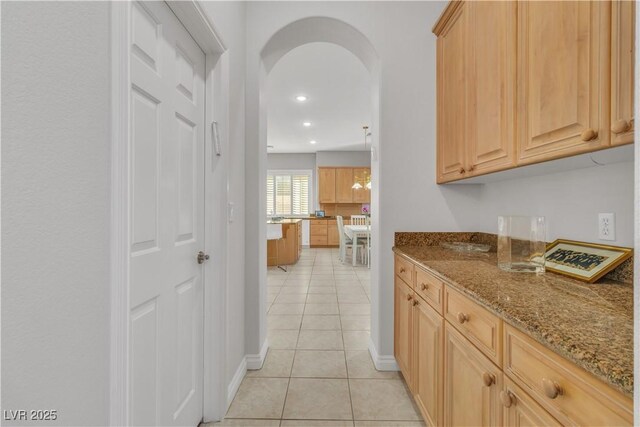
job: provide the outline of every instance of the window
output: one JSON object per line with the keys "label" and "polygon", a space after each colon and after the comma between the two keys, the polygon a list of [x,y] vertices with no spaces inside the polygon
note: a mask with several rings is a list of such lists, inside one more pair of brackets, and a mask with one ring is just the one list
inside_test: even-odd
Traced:
{"label": "window", "polygon": [[268,171],[267,178],[267,216],[304,216],[309,214],[309,210],[311,203],[310,199],[311,171]]}

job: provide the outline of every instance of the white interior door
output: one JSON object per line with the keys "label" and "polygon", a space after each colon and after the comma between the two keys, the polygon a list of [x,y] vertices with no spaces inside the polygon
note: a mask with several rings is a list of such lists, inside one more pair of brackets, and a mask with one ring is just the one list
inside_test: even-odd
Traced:
{"label": "white interior door", "polygon": [[130,421],[132,425],[196,426],[203,417],[203,266],[197,263],[197,255],[204,247],[204,175],[205,55],[165,2],[144,2],[131,5],[131,103],[130,107],[131,145],[131,191],[130,368]]}

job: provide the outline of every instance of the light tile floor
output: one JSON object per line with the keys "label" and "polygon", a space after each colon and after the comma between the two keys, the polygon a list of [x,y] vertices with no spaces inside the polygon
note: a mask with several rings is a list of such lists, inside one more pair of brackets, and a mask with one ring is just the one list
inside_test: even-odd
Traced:
{"label": "light tile floor", "polygon": [[395,427],[418,427],[424,425],[402,378],[397,372],[380,372],[375,369],[368,351],[370,320],[370,270],[365,267],[340,263],[336,249],[305,249],[298,263],[286,272],[270,268],[268,272],[268,292],[267,297],[269,350],[262,369],[248,372],[224,420],[208,426],[239,426],[340,427],[344,426]]}

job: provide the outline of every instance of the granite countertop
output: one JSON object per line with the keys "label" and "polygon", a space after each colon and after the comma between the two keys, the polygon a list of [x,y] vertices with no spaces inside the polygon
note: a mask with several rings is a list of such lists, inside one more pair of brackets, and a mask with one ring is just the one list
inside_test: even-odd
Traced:
{"label": "granite countertop", "polygon": [[267,220],[267,224],[294,224],[304,220],[302,219],[304,218],[283,218],[285,219],[273,220]]}
{"label": "granite countertop", "polygon": [[512,325],[555,352],[580,366],[628,396],[633,395],[633,285],[605,279],[595,284],[589,284],[549,272],[543,275],[505,272],[497,268],[497,253],[465,254],[435,246],[395,246],[394,252],[404,256],[431,271],[453,287],[461,291]]}

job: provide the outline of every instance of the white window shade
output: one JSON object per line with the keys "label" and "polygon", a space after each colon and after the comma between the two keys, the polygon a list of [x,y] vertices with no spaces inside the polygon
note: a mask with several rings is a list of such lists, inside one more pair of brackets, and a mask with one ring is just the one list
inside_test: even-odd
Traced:
{"label": "white window shade", "polygon": [[309,214],[309,208],[311,204],[310,196],[311,178],[311,171],[269,171],[267,177],[267,216],[305,216]]}

